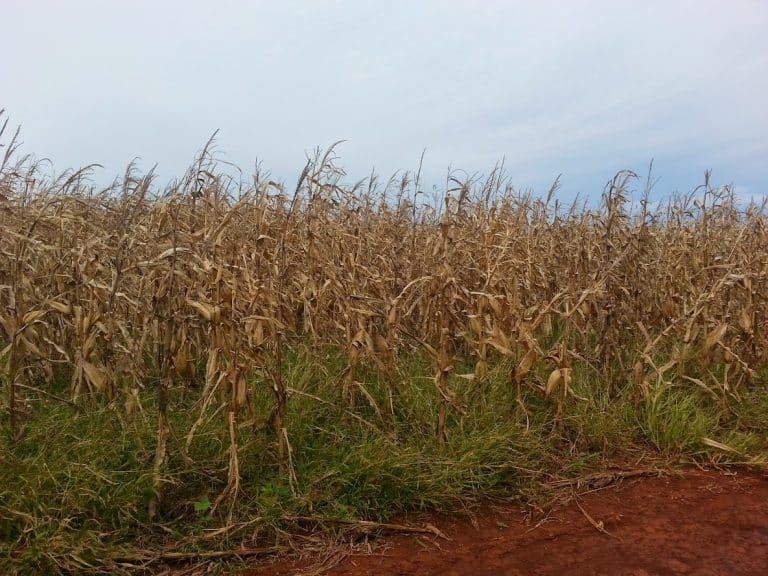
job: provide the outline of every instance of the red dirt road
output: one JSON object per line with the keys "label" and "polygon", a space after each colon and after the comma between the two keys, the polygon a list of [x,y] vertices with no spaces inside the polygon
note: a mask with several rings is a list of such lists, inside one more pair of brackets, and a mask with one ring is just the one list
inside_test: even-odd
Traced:
{"label": "red dirt road", "polygon": [[[466,518],[437,518],[413,520],[414,526],[432,521],[450,540],[421,536],[395,536],[376,540],[372,555],[350,555],[339,564],[322,573],[332,576],[385,575],[495,575],[591,575],[624,576],[685,575],[768,575],[768,476],[745,472],[730,475],[714,472],[687,471],[685,478],[647,478],[629,481],[584,495],[545,516],[525,517],[519,509],[510,507],[486,507],[473,522]],[[263,576],[314,573],[312,563],[280,562],[260,567],[250,574]],[[588,518],[606,531],[601,532]]]}

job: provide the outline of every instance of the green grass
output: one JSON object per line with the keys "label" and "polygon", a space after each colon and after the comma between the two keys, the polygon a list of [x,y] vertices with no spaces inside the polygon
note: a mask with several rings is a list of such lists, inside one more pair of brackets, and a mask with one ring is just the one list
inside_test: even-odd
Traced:
{"label": "green grass", "polygon": [[465,413],[451,412],[447,443],[435,441],[434,424],[437,407],[429,363],[419,355],[402,356],[397,371],[398,390],[393,420],[385,416],[386,390],[376,369],[360,370],[358,376],[371,400],[359,395],[354,411],[341,408],[338,382],[343,368],[342,356],[333,350],[312,353],[299,349],[289,356],[284,369],[289,386],[298,392],[290,397],[288,423],[296,476],[294,487],[279,472],[272,432],[265,420],[271,408],[271,395],[265,384],[251,400],[254,424],[240,429],[240,497],[233,512],[233,522],[250,522],[247,528],[219,538],[204,538],[206,530],[227,524],[227,504],[211,514],[211,505],[226,483],[228,435],[222,413],[206,420],[196,434],[187,458],[182,453],[184,438],[200,411],[191,401],[200,394],[173,388],[168,466],[163,474],[162,501],[156,518],[150,520],[147,510],[154,493],[152,479],[157,413],[152,389],[141,394],[143,410],[128,418],[121,407],[92,404],[81,410],[30,393],[23,437],[12,442],[4,420],[0,448],[0,553],[6,574],[119,573],[122,568],[109,560],[139,549],[199,550],[237,547],[241,541],[275,544],[296,528],[285,516],[384,520],[412,510],[456,511],[486,496],[537,497],[543,481],[595,471],[608,462],[646,455],[702,460],[723,458],[722,452],[701,442],[707,437],[735,449],[727,458],[744,460],[764,454],[768,435],[768,401],[764,378],[744,388],[726,406],[689,385],[659,387],[646,400],[627,381],[605,382],[586,365],[574,365],[573,393],[560,408],[535,387],[535,374],[525,392],[526,414],[517,408],[514,389],[508,381],[509,366],[498,362],[481,382],[452,377],[450,383]]}
{"label": "green grass", "polygon": [[702,439],[710,436],[717,430],[717,416],[712,408],[708,407],[706,401],[698,392],[686,389],[662,388],[657,391],[644,404],[640,417],[640,425],[647,439],[662,452],[691,452],[702,448]]}

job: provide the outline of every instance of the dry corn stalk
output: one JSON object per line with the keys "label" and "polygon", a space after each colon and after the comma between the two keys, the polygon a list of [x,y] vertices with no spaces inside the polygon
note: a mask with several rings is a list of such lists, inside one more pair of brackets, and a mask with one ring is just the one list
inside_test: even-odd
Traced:
{"label": "dry corn stalk", "polygon": [[[497,170],[484,182],[460,180],[452,173],[444,206],[425,201],[416,177],[393,181],[394,191],[376,187],[376,180],[346,186],[332,150],[310,159],[292,196],[281,185],[256,174],[251,182],[235,183],[219,170],[206,150],[186,175],[162,194],[151,194],[152,174],[141,177],[131,166],[116,187],[99,194],[90,191],[80,171],[52,182],[38,177],[38,166],[5,154],[0,171],[0,357],[5,401],[14,434],[22,428],[23,381],[65,374],[72,382],[70,397],[74,402],[119,400],[129,411],[139,410],[142,389],[153,388],[160,408],[156,450],[157,491],[169,450],[189,455],[199,425],[221,408],[229,435],[227,487],[220,502],[237,495],[240,414],[250,410],[254,385],[269,385],[274,403],[272,421],[277,460],[291,482],[293,456],[286,422],[289,386],[283,368],[286,349],[297,341],[344,350],[347,368],[341,383],[348,413],[363,408],[354,395],[392,421],[397,401],[398,354],[415,343],[432,361],[437,438],[444,442],[450,428],[449,415],[462,407],[448,383],[457,358],[473,362],[474,386],[483,386],[490,367],[506,358],[519,405],[525,407],[525,383],[538,383],[560,407],[572,395],[570,358],[579,357],[609,385],[628,377],[646,397],[655,385],[677,380],[715,393],[725,401],[768,363],[768,221],[765,206],[742,209],[731,189],[706,186],[690,196],[677,197],[653,210],[632,211],[627,188],[634,176],[623,172],[610,182],[599,208],[562,207],[550,196],[545,199],[511,189]],[[174,409],[169,394],[176,386],[198,395],[199,416],[182,446],[172,446],[166,417]],[[359,377],[363,368],[375,368],[385,380],[387,399],[383,408]],[[721,364],[725,368],[713,380],[711,366]]]}

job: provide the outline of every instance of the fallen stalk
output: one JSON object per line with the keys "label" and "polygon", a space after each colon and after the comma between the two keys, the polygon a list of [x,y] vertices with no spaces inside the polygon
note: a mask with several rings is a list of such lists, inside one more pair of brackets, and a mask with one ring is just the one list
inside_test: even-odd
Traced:
{"label": "fallen stalk", "polygon": [[410,526],[406,525],[389,523],[383,523],[361,520],[351,520],[303,516],[283,516],[282,519],[287,521],[294,522],[317,523],[321,524],[326,523],[341,524],[369,530],[376,530],[392,532],[412,533],[421,534],[430,534],[448,540],[450,539],[440,530],[432,524],[427,524],[423,527]]}
{"label": "fallen stalk", "polygon": [[671,473],[668,471],[653,468],[655,469],[644,469],[598,473],[575,478],[556,480],[542,484],[546,488],[553,489],[569,487],[571,486],[582,487],[602,488],[623,479],[651,476],[661,476]]}
{"label": "fallen stalk", "polygon": [[182,561],[231,558],[233,557],[240,558],[259,556],[275,555],[286,551],[286,548],[274,546],[275,547],[249,548],[244,548],[214,551],[182,552],[171,552],[173,551],[155,553],[149,552],[118,556],[110,558],[111,561],[117,563],[149,563],[161,561]]}

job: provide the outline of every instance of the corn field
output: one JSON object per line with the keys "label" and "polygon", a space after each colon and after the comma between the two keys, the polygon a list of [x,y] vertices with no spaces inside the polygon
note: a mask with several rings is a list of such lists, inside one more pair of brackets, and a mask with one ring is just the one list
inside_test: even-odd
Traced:
{"label": "corn field", "polygon": [[[618,173],[605,187],[599,204],[563,206],[556,198],[556,186],[543,198],[512,189],[500,166],[482,180],[450,174],[443,197],[433,200],[422,194],[418,174],[406,173],[385,182],[374,177],[348,185],[333,148],[309,159],[295,185],[286,186],[258,172],[248,180],[232,178],[221,170],[207,147],[183,177],[159,192],[151,174],[140,175],[131,167],[112,187],[95,191],[84,169],[51,180],[33,160],[18,153],[18,139],[6,131],[0,176],[0,377],[4,412],[12,434],[20,438],[31,409],[28,396],[36,393],[86,410],[95,403],[115,405],[128,416],[142,411],[142,399],[153,395],[159,408],[153,468],[159,479],[172,450],[185,454],[202,422],[216,413],[229,431],[228,481],[213,507],[239,497],[241,424],[256,417],[272,423],[276,462],[287,481],[292,483],[296,458],[285,416],[291,409],[292,388],[284,371],[285,355],[297,343],[343,350],[346,366],[338,383],[338,403],[353,414],[365,405],[386,426],[403,385],[395,366],[401,353],[416,350],[430,359],[436,409],[435,442],[447,441],[451,418],[465,418],[463,400],[450,385],[459,376],[482,388],[490,366],[508,365],[508,386],[516,392],[518,414],[526,414],[526,394],[539,394],[557,405],[579,399],[572,386],[573,362],[585,363],[608,386],[630,381],[641,398],[672,382],[701,390],[726,406],[768,362],[768,214],[765,206],[741,206],[729,187],[703,186],[659,204],[649,202],[646,192],[634,203],[630,191],[643,181],[630,171]],[[170,391],[181,386],[196,396],[199,418],[174,441],[169,440]],[[386,387],[386,403],[377,403],[357,377],[361,370],[376,370]],[[252,398],[258,387],[272,394],[272,413],[256,415]],[[49,387],[55,378],[67,379],[67,394]]]}

